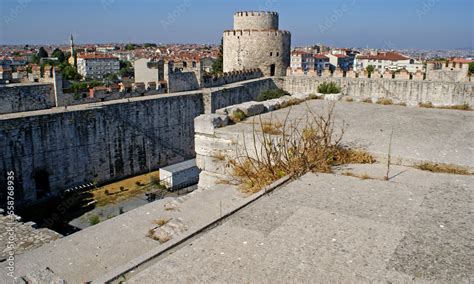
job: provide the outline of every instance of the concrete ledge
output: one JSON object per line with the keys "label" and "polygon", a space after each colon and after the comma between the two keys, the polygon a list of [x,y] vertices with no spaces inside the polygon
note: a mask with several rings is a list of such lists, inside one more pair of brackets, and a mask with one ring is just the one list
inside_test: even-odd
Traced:
{"label": "concrete ledge", "polygon": [[290,180],[290,176],[285,176],[266,187],[259,192],[253,195],[251,199],[242,205],[224,212],[223,216],[212,221],[198,229],[192,232],[180,239],[172,240],[151,251],[136,258],[130,261],[126,264],[113,270],[92,282],[93,284],[106,283],[116,280],[125,274],[133,270],[147,262],[161,255],[169,250],[206,231],[213,228],[233,214],[259,199],[263,196],[284,184]]}

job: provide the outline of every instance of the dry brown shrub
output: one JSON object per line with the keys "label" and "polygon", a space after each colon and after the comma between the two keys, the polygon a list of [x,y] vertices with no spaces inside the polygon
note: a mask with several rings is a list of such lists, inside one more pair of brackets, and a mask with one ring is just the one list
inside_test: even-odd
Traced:
{"label": "dry brown shrub", "polygon": [[244,143],[243,147],[237,149],[236,158],[229,162],[232,176],[242,184],[242,191],[246,193],[255,193],[275,181],[287,175],[297,177],[309,172],[330,173],[333,166],[351,163],[374,163],[375,159],[365,151],[346,148],[340,144],[344,133],[344,126],[337,132],[334,125],[334,103],[332,103],[325,114],[321,115],[313,113],[309,107],[307,112],[300,118],[291,122],[289,120],[290,108],[281,128],[281,133],[276,135],[266,133],[263,129],[264,125],[259,117],[260,121],[261,133],[257,131],[255,122],[253,129],[251,146]]}
{"label": "dry brown shrub", "polygon": [[171,219],[160,218],[160,219],[155,220],[154,223],[159,226],[161,226],[159,227],[163,226],[168,223]]}
{"label": "dry brown shrub", "polygon": [[385,105],[392,105],[393,103],[393,101],[391,99],[387,98],[379,98],[376,103],[378,104]]}
{"label": "dry brown shrub", "polygon": [[374,178],[365,173],[363,174],[357,174],[352,172],[346,171],[348,172],[343,172],[342,175],[347,176],[354,177],[364,180],[375,179],[377,178]]}
{"label": "dry brown shrub", "polygon": [[434,107],[432,103],[431,102],[428,102],[424,103],[419,103],[418,106],[422,108],[432,108]]}
{"label": "dry brown shrub", "polygon": [[172,239],[172,235],[164,231],[156,231],[161,229],[157,228],[151,228],[153,229],[149,229],[147,234],[146,236],[156,241],[158,241],[162,244]]}
{"label": "dry brown shrub", "polygon": [[474,110],[470,108],[469,104],[465,103],[466,104],[450,106],[437,107],[437,108],[442,109],[460,110],[468,111],[470,111]]}
{"label": "dry brown shrub", "polygon": [[275,121],[277,122],[273,122],[269,121],[271,122],[262,122],[261,128],[263,133],[268,134],[274,135],[278,135],[282,133],[282,131],[281,129],[283,125],[281,122]]}
{"label": "dry brown shrub", "polygon": [[229,118],[231,118],[229,119],[235,123],[240,122],[246,119],[247,118],[244,112],[240,110],[237,110],[232,113]]}
{"label": "dry brown shrub", "polygon": [[474,174],[470,172],[468,168],[462,166],[450,164],[446,164],[429,162],[421,162],[423,163],[416,164],[415,167],[416,168],[421,170],[428,171],[435,173],[444,173],[462,175],[470,175]]}

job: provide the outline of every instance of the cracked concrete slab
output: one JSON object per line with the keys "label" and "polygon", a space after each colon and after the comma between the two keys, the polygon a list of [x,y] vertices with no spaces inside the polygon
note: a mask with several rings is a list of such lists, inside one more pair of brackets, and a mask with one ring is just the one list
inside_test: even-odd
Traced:
{"label": "cracked concrete slab", "polygon": [[[389,181],[375,180],[362,180],[358,178],[327,174],[307,174],[267,195],[230,217],[226,223],[204,234],[173,253],[132,274],[127,275],[127,283],[147,283],[165,281],[169,283],[187,283],[191,282],[210,283],[271,283],[356,282],[467,282],[474,276],[472,261],[472,207],[474,177],[434,174],[410,168],[395,166],[394,171],[400,171],[396,177]],[[382,174],[383,165],[362,165],[362,170]]]}

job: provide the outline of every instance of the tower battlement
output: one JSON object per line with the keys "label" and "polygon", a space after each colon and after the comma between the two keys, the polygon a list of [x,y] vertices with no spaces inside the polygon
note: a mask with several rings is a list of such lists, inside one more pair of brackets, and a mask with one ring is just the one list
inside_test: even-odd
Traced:
{"label": "tower battlement", "polygon": [[243,12],[238,12],[234,14],[234,29],[237,30],[255,29],[258,30],[272,30],[270,29],[278,30],[279,16],[277,12],[250,11],[245,11]]}
{"label": "tower battlement", "polygon": [[234,14],[234,16],[259,16],[270,15],[277,16],[279,15],[278,12],[266,11],[239,11]]}
{"label": "tower battlement", "polygon": [[250,36],[254,34],[257,34],[261,36],[265,35],[274,36],[284,36],[291,35],[291,32],[282,30],[252,30],[246,29],[248,30],[225,30],[224,33],[225,36],[243,36],[247,35]]}

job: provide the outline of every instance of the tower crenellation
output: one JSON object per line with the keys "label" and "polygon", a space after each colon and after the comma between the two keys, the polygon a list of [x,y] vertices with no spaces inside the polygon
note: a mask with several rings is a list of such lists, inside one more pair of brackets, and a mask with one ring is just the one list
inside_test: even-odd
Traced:
{"label": "tower crenellation", "polygon": [[274,12],[257,12],[251,11],[253,12],[238,12],[234,14],[234,29],[236,30],[255,29],[259,29],[278,30],[279,22],[279,17],[278,13]]}

